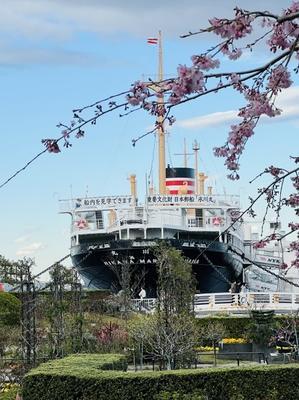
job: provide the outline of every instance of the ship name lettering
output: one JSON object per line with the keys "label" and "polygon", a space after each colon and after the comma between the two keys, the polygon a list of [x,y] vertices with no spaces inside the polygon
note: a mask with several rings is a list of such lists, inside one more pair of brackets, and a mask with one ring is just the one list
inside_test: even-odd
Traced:
{"label": "ship name lettering", "polygon": [[146,241],[134,241],[132,244],[132,246],[137,247],[151,247],[156,245],[156,242],[154,241],[144,242]]}

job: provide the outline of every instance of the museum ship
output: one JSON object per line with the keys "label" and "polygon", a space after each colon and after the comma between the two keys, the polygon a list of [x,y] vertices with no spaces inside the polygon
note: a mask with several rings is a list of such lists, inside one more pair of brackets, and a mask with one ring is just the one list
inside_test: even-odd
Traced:
{"label": "museum ship", "polygon": [[[131,189],[129,195],[89,197],[61,200],[60,212],[71,214],[71,260],[88,286],[116,291],[121,289],[119,278],[121,268],[124,264],[132,266],[135,275],[142,274],[140,285],[146,290],[147,297],[155,296],[157,276],[154,247],[161,241],[165,242],[179,250],[192,266],[196,278],[197,290],[202,293],[236,291],[241,284],[243,277],[243,262],[239,255],[243,253],[243,234],[240,222],[236,222],[231,229],[227,229],[239,214],[239,196],[214,194],[212,187],[205,188],[205,174],[198,171],[198,153],[199,147],[195,141],[194,147],[194,168],[188,167],[186,153],[184,165],[179,167],[166,166],[165,157],[165,134],[162,117],[158,117],[158,132],[159,188],[156,192],[149,184],[143,199],[137,199],[136,176],[131,174],[130,181]],[[162,49],[160,36],[159,45],[159,80],[163,81],[162,64]],[[157,101],[163,103],[163,97],[160,93]],[[159,91],[156,87],[151,89]]]}
{"label": "museum ship", "polygon": [[[166,170],[166,182],[167,194],[159,193],[146,196],[142,204],[136,197],[136,176],[131,176],[132,191],[130,195],[89,197],[66,200],[61,200],[61,212],[71,214],[71,255],[73,263],[88,285],[96,288],[118,290],[120,287],[114,267],[125,262],[136,267],[135,271],[143,271],[144,275],[142,285],[149,296],[155,294],[156,280],[156,261],[153,249],[161,240],[180,250],[186,259],[192,264],[199,292],[227,292],[231,287],[231,283],[242,282],[243,261],[236,253],[242,254],[243,250],[242,228],[240,223],[236,222],[233,229],[226,231],[239,213],[239,196],[213,194],[210,187],[207,192],[201,190],[197,193],[195,189],[194,168],[166,168]],[[199,186],[204,187],[202,180]]]}

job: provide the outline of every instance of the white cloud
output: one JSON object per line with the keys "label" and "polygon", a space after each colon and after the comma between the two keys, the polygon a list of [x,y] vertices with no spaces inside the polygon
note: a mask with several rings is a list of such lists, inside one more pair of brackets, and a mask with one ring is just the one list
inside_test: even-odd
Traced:
{"label": "white cloud", "polygon": [[30,237],[27,235],[23,235],[25,236],[21,236],[15,239],[15,243],[23,243],[27,241]]}
{"label": "white cloud", "polygon": [[[0,32],[2,45],[0,51],[0,63],[9,64],[9,59],[13,65],[18,62],[22,65],[23,56],[27,65],[29,60],[33,63],[46,61],[47,57],[60,61],[54,50],[44,49],[39,52],[37,47],[42,47],[45,40],[49,43],[53,42],[62,46],[63,42],[77,40],[79,33],[89,33],[96,34],[102,38],[109,36],[122,40],[127,34],[138,36],[144,40],[147,36],[155,35],[161,29],[168,38],[176,38],[189,31],[195,31],[208,25],[208,19],[215,16],[229,17],[233,15],[233,9],[236,5],[235,0],[213,0],[213,2],[206,2],[195,0],[153,0],[149,3],[145,0],[132,0],[125,2],[121,0],[41,0],[3,0],[1,4],[0,23]],[[268,0],[251,0],[250,8],[269,9],[269,4]],[[289,5],[289,0],[280,0],[279,4],[271,4],[271,11],[276,12]],[[72,56],[78,62],[77,57],[70,54],[61,54],[60,63],[73,62]],[[199,45],[205,40],[205,35],[200,35],[188,40],[196,40]],[[248,8],[248,2],[240,0],[238,6]],[[26,42],[28,46],[23,50],[18,47]],[[251,57],[248,51],[245,57]],[[44,54],[49,51],[49,56]]]}
{"label": "white cloud", "polygon": [[[228,125],[229,124],[238,122],[238,110],[228,110],[230,111],[217,112],[208,114],[201,116],[183,120],[178,120],[177,123],[178,126],[188,129],[196,129],[209,127],[214,126]],[[282,111],[281,115],[273,118],[266,117],[262,117],[263,123],[271,123],[280,122],[287,119],[292,119],[296,120],[299,116],[299,86],[294,86],[283,91],[279,96],[276,103],[277,107],[281,109]]]}
{"label": "white cloud", "polygon": [[40,242],[34,242],[19,249],[16,253],[17,256],[21,256],[21,257],[25,256],[29,256],[33,255],[44,247],[42,243]]}
{"label": "white cloud", "polygon": [[[233,13],[233,9],[236,5],[235,0],[213,0],[213,2],[206,2],[195,0],[187,0],[183,2],[179,0],[153,0],[149,2],[145,0],[131,0],[127,2],[120,0],[71,0],[45,0],[41,1],[33,0],[5,0],[1,2],[0,31],[9,32],[14,35],[20,34],[35,38],[51,37],[55,38],[66,39],[78,31],[82,31],[115,34],[122,32],[137,34],[152,34],[161,28],[169,35],[177,35],[206,25],[209,18],[216,16],[230,17]],[[250,8],[266,9],[270,7],[268,0],[251,0]],[[277,4],[271,4],[271,11],[278,11],[289,4],[289,0],[282,0]],[[240,1],[238,6],[248,8],[248,1],[246,5]]]}
{"label": "white cloud", "polygon": [[103,64],[103,61],[100,62],[100,59],[96,59],[93,55],[85,53],[59,49],[51,50],[53,49],[47,49],[47,50],[35,47],[36,48],[7,48],[7,46],[0,46],[0,65],[16,65],[23,64],[21,65],[36,64],[45,64],[49,65],[58,63],[65,65],[69,64],[74,65],[93,65],[97,64],[99,65]]}
{"label": "white cloud", "polygon": [[177,125],[188,129],[202,128],[210,126],[223,125],[221,124],[231,122],[236,118],[237,114],[237,110],[229,110],[231,111],[217,112],[208,114],[201,116],[183,120],[178,120]]}

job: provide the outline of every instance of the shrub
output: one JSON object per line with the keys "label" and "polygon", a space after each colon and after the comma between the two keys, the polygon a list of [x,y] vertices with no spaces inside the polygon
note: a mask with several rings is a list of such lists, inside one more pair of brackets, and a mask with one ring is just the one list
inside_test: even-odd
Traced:
{"label": "shrub", "polygon": [[240,338],[223,338],[222,341],[223,344],[243,344],[248,343],[246,339]]}
{"label": "shrub", "polygon": [[103,371],[112,365],[120,367],[124,360],[123,356],[113,355],[79,355],[43,364],[25,376],[23,388],[23,400],[107,400],[148,400],[159,399],[197,399],[220,400],[297,400],[299,396],[299,365],[263,366],[235,368],[163,371],[157,372],[136,372]]}
{"label": "shrub", "polygon": [[[252,325],[253,319],[250,317],[223,316],[222,316],[210,316],[196,319],[196,324],[200,330],[201,329],[204,328],[210,324],[210,322],[219,322],[224,326],[227,337],[236,338],[242,338],[249,339],[251,338],[249,332]],[[273,319],[275,326],[279,327],[285,324],[286,319],[287,321],[287,316],[279,315],[281,316],[274,316]],[[299,326],[296,327],[299,329]]]}
{"label": "shrub", "polygon": [[21,304],[19,299],[18,299],[12,294],[5,292],[0,292],[0,325],[11,326],[17,325],[19,323],[20,317],[20,310]]}
{"label": "shrub", "polygon": [[20,386],[17,384],[6,383],[1,385],[0,386],[0,400],[15,400],[17,395],[20,390]]}

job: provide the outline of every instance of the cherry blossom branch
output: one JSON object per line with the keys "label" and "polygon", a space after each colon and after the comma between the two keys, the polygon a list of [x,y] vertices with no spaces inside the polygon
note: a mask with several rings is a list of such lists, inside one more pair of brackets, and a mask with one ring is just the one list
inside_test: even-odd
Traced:
{"label": "cherry blossom branch", "polygon": [[21,168],[14,173],[8,178],[0,184],[0,189],[1,189],[5,186],[18,175],[22,172],[24,171],[34,162],[42,155],[48,152],[48,149],[46,148],[35,156],[29,161]]}
{"label": "cherry blossom branch", "polygon": [[[251,211],[253,210],[253,207],[263,195],[267,193],[270,188],[274,185],[290,176],[291,175],[296,174],[296,176],[299,172],[299,167],[298,167],[290,171],[288,171],[282,176],[278,177],[273,181],[265,188],[261,189],[258,195],[253,199],[250,198],[250,204],[244,211],[240,212],[238,216],[234,219],[230,225],[210,242],[206,247],[206,248],[201,251],[195,259],[199,259],[201,255],[205,253],[214,243],[218,242],[218,241],[222,234],[228,233],[234,226],[237,222],[241,222],[243,220],[243,216],[247,214],[247,213],[251,215]],[[299,204],[299,200],[298,198],[298,202]]]}
{"label": "cherry blossom branch", "polygon": [[[248,102],[247,106],[240,109],[238,114],[244,119],[239,125],[234,125],[224,146],[215,149],[216,156],[226,157],[225,165],[232,172],[229,176],[233,179],[238,178],[239,160],[241,154],[244,150],[249,137],[253,135],[253,130],[262,114],[272,117],[279,114],[280,110],[274,107],[274,101],[277,95],[281,90],[290,86],[292,82],[287,67],[293,55],[299,53],[298,38],[299,26],[297,20],[299,13],[299,3],[295,2],[280,15],[265,11],[249,11],[235,8],[235,17],[231,19],[211,19],[209,28],[200,31],[212,32],[221,37],[222,41],[200,55],[192,56],[192,67],[178,66],[178,76],[164,81],[154,83],[155,87],[160,87],[160,95],[169,95],[163,106],[156,101],[149,101],[150,97],[157,95],[152,93],[151,83],[141,82],[135,82],[130,89],[108,97],[78,109],[74,110],[74,120],[67,124],[60,124],[64,129],[61,136],[55,139],[44,139],[43,143],[48,151],[55,153],[60,151],[59,142],[63,140],[65,148],[71,146],[69,139],[72,133],[78,138],[84,136],[82,128],[89,124],[95,124],[98,118],[123,107],[126,112],[119,115],[127,115],[136,110],[143,109],[155,117],[164,116],[172,109],[178,105],[225,88],[232,87],[244,96]],[[203,73],[209,70],[214,70],[219,67],[220,61],[214,57],[220,52],[232,60],[239,58],[242,53],[242,49],[236,47],[234,42],[251,34],[253,21],[262,18],[263,26],[271,27],[265,33],[246,46],[250,48],[271,34],[270,38],[266,43],[272,53],[282,51],[264,65],[250,70],[237,72]],[[44,152],[41,152],[24,166],[4,182],[4,185],[25,169]],[[82,112],[95,107],[94,116],[83,119]],[[219,85],[211,88],[207,86],[211,79],[220,79]],[[126,96],[126,100],[118,104],[114,101],[122,96]],[[221,82],[222,76],[231,80],[225,84]],[[253,79],[252,88],[244,84]],[[262,92],[263,82],[266,82],[266,91]],[[216,50],[216,54],[208,55]],[[103,110],[107,103],[107,109]],[[145,137],[148,133],[139,137]]]}
{"label": "cherry blossom branch", "polygon": [[239,256],[243,259],[247,261],[266,272],[275,277],[291,285],[299,288],[299,284],[297,284],[294,282],[288,279],[284,276],[277,274],[270,269],[261,265],[257,263],[251,259],[247,257],[243,254],[241,254],[237,251],[234,249],[232,249],[230,250]]}

